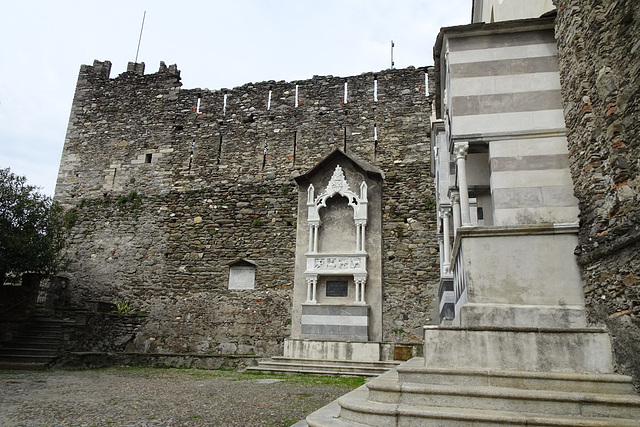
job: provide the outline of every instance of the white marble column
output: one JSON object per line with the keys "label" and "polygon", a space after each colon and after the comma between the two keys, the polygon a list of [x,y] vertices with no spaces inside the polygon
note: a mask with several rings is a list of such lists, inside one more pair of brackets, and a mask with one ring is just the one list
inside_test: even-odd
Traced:
{"label": "white marble column", "polygon": [[443,221],[442,231],[443,233],[443,240],[444,258],[442,267],[443,273],[449,273],[450,271],[451,254],[450,229],[450,211],[448,207],[441,209],[441,213]]}
{"label": "white marble column", "polygon": [[315,228],[313,224],[310,224],[309,227],[309,252],[314,252],[314,228]]}
{"label": "white marble column", "polygon": [[360,253],[365,252],[365,241],[366,237],[365,236],[366,222],[361,220],[356,220],[356,243],[355,252]]}
{"label": "white marble column", "polygon": [[460,142],[455,144],[454,149],[454,153],[456,157],[458,181],[458,185],[460,196],[461,214],[462,226],[471,226],[469,197],[466,170],[466,158],[469,146],[467,142]]}
{"label": "white marble column", "polygon": [[317,253],[318,249],[318,230],[319,226],[320,225],[316,224],[311,223],[313,224],[309,224],[309,252],[313,253]]}
{"label": "white marble column", "polygon": [[316,295],[317,283],[317,277],[307,277],[306,281],[307,283],[307,294],[306,303],[315,304],[317,303]]}
{"label": "white marble column", "polygon": [[355,304],[366,304],[365,297],[365,292],[366,276],[354,275],[354,282],[356,290],[355,300]]}

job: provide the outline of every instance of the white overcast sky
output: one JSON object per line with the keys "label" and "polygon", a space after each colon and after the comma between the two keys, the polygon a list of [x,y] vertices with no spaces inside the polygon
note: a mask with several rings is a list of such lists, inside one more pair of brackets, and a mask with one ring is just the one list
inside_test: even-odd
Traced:
{"label": "white overcast sky", "polygon": [[41,187],[41,192],[53,196],[58,168],[80,64],[92,64],[94,59],[112,61],[111,78],[125,71],[127,62],[134,61],[144,10],[146,17],[138,61],[146,64],[146,73],[157,72],[160,61],[177,65],[181,72],[183,88],[232,88],[249,82],[308,79],[316,75],[350,76],[390,68],[390,40],[395,42],[394,59],[396,68],[432,65],[432,48],[441,27],[470,23],[471,0],[240,0],[181,1],[149,0],[68,1],[62,0],[5,0],[0,7],[0,168],[9,167],[14,173],[26,176],[29,184]]}

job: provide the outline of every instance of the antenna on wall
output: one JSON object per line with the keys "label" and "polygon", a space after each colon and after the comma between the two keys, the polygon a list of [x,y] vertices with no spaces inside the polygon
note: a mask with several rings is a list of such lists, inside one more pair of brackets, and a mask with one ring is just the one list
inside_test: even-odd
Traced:
{"label": "antenna on wall", "polygon": [[393,55],[394,43],[392,39],[391,42],[391,68],[394,68],[394,64]]}
{"label": "antenna on wall", "polygon": [[136,54],[134,63],[136,63],[136,65],[138,61],[138,57],[141,41],[144,25],[144,23],[146,15],[146,11],[145,9],[143,16],[143,18],[140,32],[138,44]]}

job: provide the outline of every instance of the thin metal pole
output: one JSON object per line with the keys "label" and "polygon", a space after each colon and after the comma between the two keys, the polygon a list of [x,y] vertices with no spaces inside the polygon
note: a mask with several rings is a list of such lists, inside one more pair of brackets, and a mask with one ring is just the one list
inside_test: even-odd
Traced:
{"label": "thin metal pole", "polygon": [[135,62],[133,62],[137,64],[139,51],[140,47],[141,41],[144,25],[144,23],[146,15],[146,11],[145,9],[143,16],[143,18],[140,32],[139,39],[139,40],[136,53]]}
{"label": "thin metal pole", "polygon": [[391,68],[395,68],[394,67],[393,52],[394,44],[393,40],[391,40]]}

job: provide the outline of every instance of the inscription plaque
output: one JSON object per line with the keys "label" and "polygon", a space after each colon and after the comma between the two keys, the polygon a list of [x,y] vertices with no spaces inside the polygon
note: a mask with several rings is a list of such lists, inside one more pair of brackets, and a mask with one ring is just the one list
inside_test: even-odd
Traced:
{"label": "inscription plaque", "polygon": [[348,297],[348,281],[344,280],[339,281],[326,281],[326,297]]}

